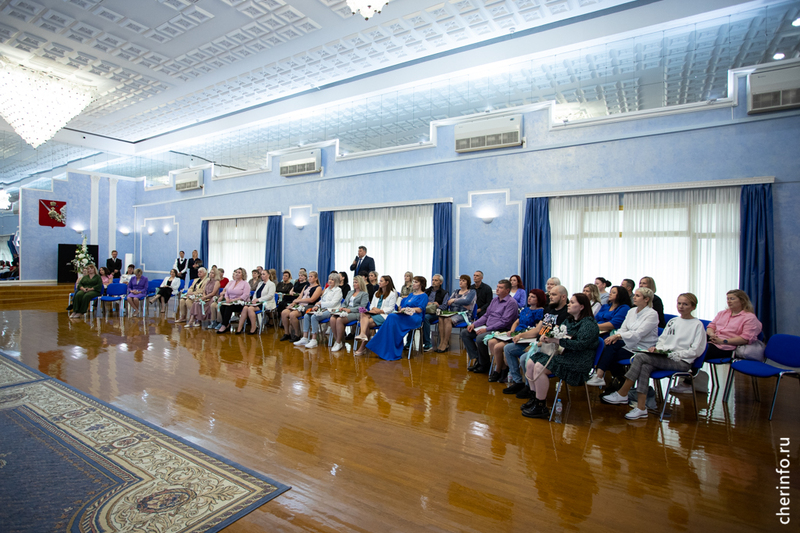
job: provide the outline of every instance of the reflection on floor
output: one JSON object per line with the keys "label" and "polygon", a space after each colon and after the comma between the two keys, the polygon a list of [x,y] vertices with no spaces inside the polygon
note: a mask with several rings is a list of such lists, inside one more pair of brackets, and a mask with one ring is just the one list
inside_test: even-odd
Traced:
{"label": "reflection on floor", "polygon": [[[70,321],[55,303],[48,308],[0,311],[1,350],[19,352],[20,361],[250,468],[269,473],[295,488],[229,527],[226,531],[465,531],[642,530],[729,531],[776,530],[781,502],[775,468],[783,457],[781,447],[790,449],[791,466],[797,465],[800,436],[797,408],[800,392],[794,380],[784,380],[772,423],[766,420],[775,381],[761,381],[762,404],[755,402],[750,379],[737,379],[730,404],[721,403],[721,390],[700,396],[700,420],[696,422],[690,396],[679,398],[671,407],[672,417],[660,424],[656,417],[628,423],[623,417],[627,408],[600,404],[595,390],[591,391],[595,420],[590,426],[583,390],[573,390],[572,403],[565,406],[565,425],[520,417],[521,400],[501,394],[503,386],[466,371],[464,353],[415,355],[410,361],[386,362],[374,357],[353,358],[349,343],[346,351],[331,353],[326,346],[310,350],[279,342],[273,328],[258,336],[217,335],[207,330],[181,328],[166,319],[98,319]],[[800,468],[792,477],[791,501],[800,502]],[[792,514],[800,522],[800,503]]]}

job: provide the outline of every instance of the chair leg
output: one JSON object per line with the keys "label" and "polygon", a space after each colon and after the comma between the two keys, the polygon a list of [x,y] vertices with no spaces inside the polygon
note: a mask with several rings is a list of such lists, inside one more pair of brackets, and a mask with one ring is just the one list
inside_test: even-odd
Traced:
{"label": "chair leg", "polygon": [[772,404],[770,410],[769,419],[771,422],[773,415],[774,409],[777,397],[778,391],[782,376],[782,374],[779,374],[777,380],[774,394]]}
{"label": "chair leg", "polygon": [[723,396],[723,403],[727,403],[730,391],[731,390],[735,371],[731,365],[729,368],[729,373],[726,382],[726,384]]}
{"label": "chair leg", "polygon": [[556,392],[553,404],[553,406],[551,409],[550,415],[548,420],[551,422],[554,415],[555,409],[558,399],[561,388],[561,384],[563,383],[563,380],[559,380],[556,387]]}
{"label": "chair leg", "polygon": [[696,420],[699,420],[699,412],[698,408],[697,397],[694,382],[694,376],[690,374],[690,376],[693,398],[693,403],[695,412]]}
{"label": "chair leg", "polygon": [[668,387],[662,403],[662,409],[660,414],[659,421],[662,422],[664,415],[668,399],[670,392],[669,392],[672,386],[674,378],[674,375],[669,377]]}
{"label": "chair leg", "polygon": [[593,422],[593,416],[591,404],[591,399],[589,395],[589,393],[588,384],[587,386],[585,381],[584,383],[585,391],[586,392],[587,404],[590,416],[590,422]]}
{"label": "chair leg", "polygon": [[751,376],[751,380],[753,385],[755,396],[756,401],[760,403],[760,392],[759,390],[757,378],[755,376]]}
{"label": "chair leg", "polygon": [[712,385],[716,391],[719,386],[719,382],[716,365],[710,365]]}

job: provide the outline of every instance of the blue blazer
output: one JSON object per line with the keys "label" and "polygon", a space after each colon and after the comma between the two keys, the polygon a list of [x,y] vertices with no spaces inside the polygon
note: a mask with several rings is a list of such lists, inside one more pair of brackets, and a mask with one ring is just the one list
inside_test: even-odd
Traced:
{"label": "blue blazer", "polygon": [[[370,257],[365,255],[362,261],[358,270],[355,274],[356,276],[360,275],[366,277],[367,277],[370,271],[375,271],[375,266],[374,259]],[[350,264],[350,271],[356,271],[356,265]]]}

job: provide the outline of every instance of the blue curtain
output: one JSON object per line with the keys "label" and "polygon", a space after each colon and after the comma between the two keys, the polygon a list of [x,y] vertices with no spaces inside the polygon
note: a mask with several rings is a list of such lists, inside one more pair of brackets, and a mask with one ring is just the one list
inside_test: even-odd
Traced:
{"label": "blue curtain", "polygon": [[432,275],[438,273],[442,275],[444,279],[443,288],[449,293],[453,277],[452,268],[451,250],[452,240],[452,203],[446,202],[434,204],[433,225],[433,252]]}
{"label": "blue curtain", "polygon": [[522,253],[520,270],[524,286],[529,290],[533,288],[544,288],[551,271],[551,238],[549,218],[549,205],[548,198],[530,198],[527,200],[523,232]]}
{"label": "blue curtain", "polygon": [[334,254],[335,246],[334,211],[322,211],[320,214],[319,245],[317,269],[319,274],[320,280],[327,280],[328,273],[335,269],[335,259]]}
{"label": "blue curtain", "polygon": [[17,254],[17,250],[14,244],[14,239],[15,235],[11,235],[8,240],[7,243],[8,246],[12,256],[12,260]]}
{"label": "blue curtain", "polygon": [[774,267],[773,205],[771,184],[742,186],[741,199],[740,268],[739,279],[739,288],[747,293],[753,303],[757,317],[762,322],[764,335],[768,338],[777,332],[776,318]]}
{"label": "blue curtain", "polygon": [[209,221],[204,219],[201,223],[201,239],[199,251],[199,257],[202,261],[205,268],[209,268],[208,259],[208,248],[209,244],[208,239]]}
{"label": "blue curtain", "polygon": [[280,279],[282,267],[282,258],[281,254],[282,242],[282,215],[268,216],[268,223],[266,243],[265,262],[265,269],[275,269],[278,274],[278,279]]}

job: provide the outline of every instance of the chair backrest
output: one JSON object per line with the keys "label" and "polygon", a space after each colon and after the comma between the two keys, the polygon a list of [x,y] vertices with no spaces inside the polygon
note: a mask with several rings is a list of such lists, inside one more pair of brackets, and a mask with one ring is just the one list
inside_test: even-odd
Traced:
{"label": "chair backrest", "polygon": [[127,285],[120,283],[112,283],[107,286],[106,295],[109,296],[121,296],[127,294]]}
{"label": "chair backrest", "polygon": [[659,338],[662,334],[664,330],[664,328],[659,327],[658,326],[657,331]]}
{"label": "chair backrest", "polygon": [[180,280],[179,289],[178,288],[179,292],[181,290],[184,288],[185,283],[183,279]]}
{"label": "chair backrest", "polygon": [[700,320],[703,325],[705,329],[707,329],[711,321],[702,319],[700,319]]}
{"label": "chair backrest", "polygon": [[474,321],[477,319],[477,315],[478,309],[477,302],[473,307],[472,317],[471,320]]}
{"label": "chair backrest", "polygon": [[596,355],[593,367],[597,365],[604,349],[605,348],[604,339],[601,337],[599,337],[599,341],[598,345],[596,349]]}
{"label": "chair backrest", "polygon": [[113,278],[113,283],[118,283],[120,282],[120,278]]}
{"label": "chair backrest", "polygon": [[148,283],[148,291],[153,291],[157,290],[160,286],[161,285],[161,281],[157,280],[149,280]]}
{"label": "chair backrest", "polygon": [[779,364],[791,367],[800,367],[800,337],[794,335],[782,334],[774,334],[769,340],[766,346],[765,353],[766,358]]}
{"label": "chair backrest", "polygon": [[708,350],[708,344],[706,344],[706,347],[704,351],[698,358],[694,360],[692,364],[692,368],[697,369],[701,369],[704,363]]}
{"label": "chair backrest", "polygon": [[670,322],[668,321],[674,318],[677,318],[677,315],[671,314],[666,314],[666,313],[662,316],[664,316],[665,322]]}

